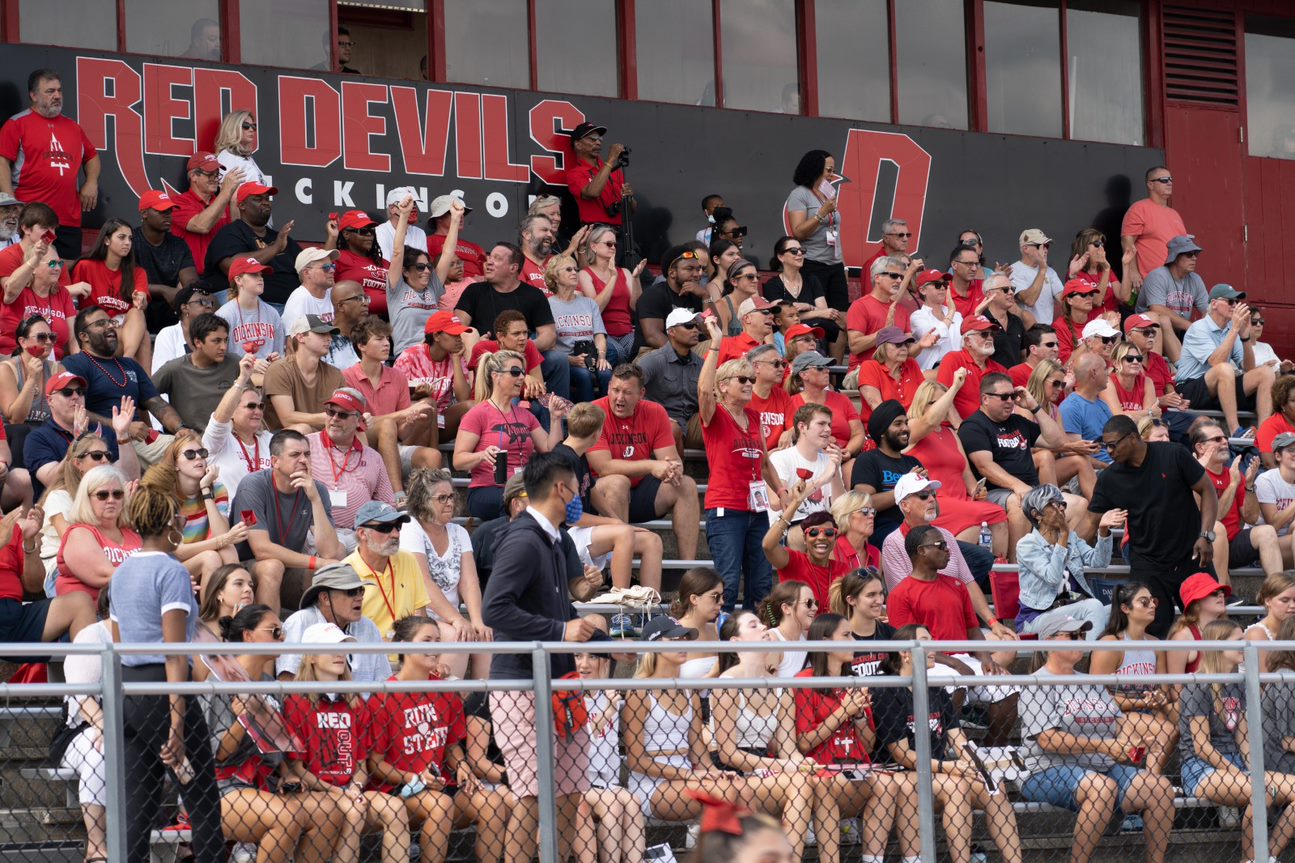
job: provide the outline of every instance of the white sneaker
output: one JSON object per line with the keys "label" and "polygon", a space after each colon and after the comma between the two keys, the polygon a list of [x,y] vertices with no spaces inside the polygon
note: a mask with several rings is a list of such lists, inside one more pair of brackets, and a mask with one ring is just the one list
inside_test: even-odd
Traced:
{"label": "white sneaker", "polygon": [[685,849],[691,849],[695,847],[699,839],[700,833],[700,824],[693,824],[688,827],[685,845]]}
{"label": "white sneaker", "polygon": [[258,849],[255,844],[247,843],[236,843],[231,854],[231,863],[256,863]]}

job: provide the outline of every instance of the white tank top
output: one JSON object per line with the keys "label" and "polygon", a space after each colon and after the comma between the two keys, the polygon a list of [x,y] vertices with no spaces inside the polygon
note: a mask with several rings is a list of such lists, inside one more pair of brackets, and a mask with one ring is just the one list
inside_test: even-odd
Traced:
{"label": "white tank top", "polygon": [[766,716],[757,713],[751,709],[745,692],[738,692],[739,708],[736,721],[737,743],[740,748],[767,750],[772,741],[779,724],[777,712]]}
{"label": "white tank top", "polygon": [[661,705],[654,693],[649,693],[650,705],[649,713],[644,722],[643,734],[644,740],[644,752],[649,753],[686,751],[689,746],[689,737],[693,714],[691,703],[683,715],[677,715],[670,712]]}

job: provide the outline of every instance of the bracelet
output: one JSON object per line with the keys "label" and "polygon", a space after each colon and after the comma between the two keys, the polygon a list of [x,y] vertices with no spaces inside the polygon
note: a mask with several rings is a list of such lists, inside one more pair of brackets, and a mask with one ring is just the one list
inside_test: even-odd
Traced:
{"label": "bracelet", "polygon": [[205,500],[214,500],[214,490],[211,488],[200,488],[200,497]]}
{"label": "bracelet", "polygon": [[317,557],[313,555],[309,557],[308,566],[309,570],[313,571],[317,569]]}
{"label": "bracelet", "polygon": [[987,620],[988,624],[991,629],[995,626],[999,625],[1000,621],[995,617],[990,616]]}
{"label": "bracelet", "polygon": [[38,545],[34,545],[30,547],[25,543],[23,543],[23,548],[24,552],[30,554],[38,552]]}
{"label": "bracelet", "polygon": [[132,440],[129,436],[125,439],[117,438],[116,442],[120,445],[126,445],[131,444]]}

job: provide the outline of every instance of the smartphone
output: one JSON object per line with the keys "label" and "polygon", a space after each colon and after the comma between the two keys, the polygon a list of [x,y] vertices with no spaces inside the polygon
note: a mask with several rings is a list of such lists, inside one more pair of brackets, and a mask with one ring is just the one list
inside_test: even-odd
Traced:
{"label": "smartphone", "polygon": [[867,777],[866,772],[854,769],[845,769],[840,771],[840,776],[851,781],[866,781]]}
{"label": "smartphone", "polygon": [[977,496],[981,493],[984,492],[987,486],[987,482],[985,478],[981,477],[977,482],[976,487],[976,492],[975,496]]}
{"label": "smartphone", "polygon": [[1129,760],[1133,765],[1141,765],[1145,758],[1147,751],[1147,747],[1139,745],[1130,747],[1128,754]]}
{"label": "smartphone", "polygon": [[254,510],[246,509],[241,511],[242,522],[250,528],[257,524],[257,521]]}
{"label": "smartphone", "polygon": [[56,241],[57,237],[56,233],[52,230],[48,230],[42,235],[41,239],[48,244],[52,244]]}

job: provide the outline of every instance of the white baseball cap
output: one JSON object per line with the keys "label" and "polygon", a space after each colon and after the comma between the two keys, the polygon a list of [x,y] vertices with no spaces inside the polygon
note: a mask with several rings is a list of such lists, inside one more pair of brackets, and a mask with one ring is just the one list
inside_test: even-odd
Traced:
{"label": "white baseball cap", "polygon": [[347,642],[356,642],[355,638],[347,634],[335,624],[330,622],[323,622],[314,624],[306,628],[301,639],[301,643],[308,644],[331,644]]}
{"label": "white baseball cap", "polygon": [[894,486],[894,498],[897,503],[912,495],[928,489],[935,491],[941,488],[941,482],[923,477],[918,474],[910,472],[904,474]]}
{"label": "white baseball cap", "polygon": [[667,330],[676,326],[692,322],[698,317],[698,313],[689,309],[675,308],[667,315],[665,326]]}
{"label": "white baseball cap", "polygon": [[386,198],[386,206],[390,207],[403,201],[407,196],[414,200],[416,207],[419,197],[417,191],[412,187],[406,186],[402,186],[393,189],[388,192]]}
{"label": "white baseball cap", "polygon": [[1103,318],[1099,317],[1089,321],[1084,327],[1082,331],[1082,338],[1086,339],[1092,337],[1112,337],[1120,335],[1119,331]]}

